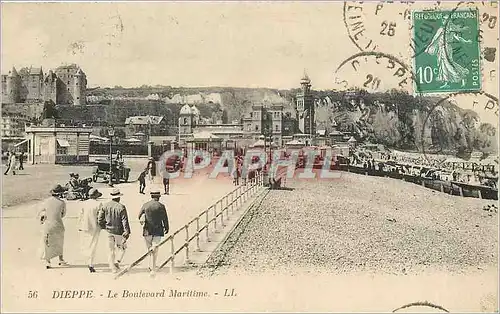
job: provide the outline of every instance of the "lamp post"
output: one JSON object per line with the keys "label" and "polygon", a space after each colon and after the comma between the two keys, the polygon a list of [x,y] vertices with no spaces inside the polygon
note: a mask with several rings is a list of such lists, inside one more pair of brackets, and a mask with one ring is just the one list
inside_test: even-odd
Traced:
{"label": "lamp post", "polygon": [[114,127],[113,126],[109,126],[108,128],[109,144],[110,142],[109,149],[109,186],[113,186],[112,181],[112,140],[115,133]]}

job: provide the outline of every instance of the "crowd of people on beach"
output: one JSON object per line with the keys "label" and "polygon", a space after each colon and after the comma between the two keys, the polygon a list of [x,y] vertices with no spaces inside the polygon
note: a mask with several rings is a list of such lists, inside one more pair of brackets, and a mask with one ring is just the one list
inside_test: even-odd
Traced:
{"label": "crowd of people on beach", "polygon": [[349,159],[349,164],[368,169],[390,172],[414,176],[424,177],[435,180],[460,182],[475,185],[481,185],[496,188],[498,179],[498,173],[493,169],[486,170],[477,168],[473,170],[469,170],[451,167],[444,163],[448,156],[440,155],[424,155],[415,156],[385,152],[373,152],[366,150],[360,149],[358,150],[353,150]]}

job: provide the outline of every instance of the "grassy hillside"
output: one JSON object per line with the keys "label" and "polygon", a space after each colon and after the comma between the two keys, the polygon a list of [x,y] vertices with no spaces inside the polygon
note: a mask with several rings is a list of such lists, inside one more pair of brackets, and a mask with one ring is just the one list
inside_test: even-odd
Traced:
{"label": "grassy hillside", "polygon": [[[402,92],[395,91],[371,94],[361,90],[357,94],[329,91],[313,91],[316,105],[316,118],[317,128],[332,131],[334,124],[340,130],[354,132],[358,140],[363,140],[384,144],[390,147],[411,150],[420,150],[423,144],[428,151],[441,152],[469,152],[475,149],[487,152],[497,151],[496,126],[480,123],[476,114],[469,110],[464,110],[450,103],[443,103],[439,108],[433,109],[438,99],[429,97],[417,98]],[[216,120],[224,117],[224,122],[239,121],[246,114],[253,104],[260,104],[266,102],[283,104],[286,111],[295,116],[294,97],[298,90],[279,90],[264,88],[238,88],[220,87],[200,88],[146,87],[138,88],[107,88],[94,90],[90,93],[95,96],[120,97],[132,97],[136,99],[104,99],[97,104],[84,107],[60,107],[58,111],[62,119],[72,119],[76,121],[106,121],[113,124],[122,124],[129,115],[163,115],[172,126],[176,125],[181,104],[174,104],[162,99],[168,96],[170,100],[173,95],[220,94],[221,104],[210,102],[196,104],[203,118]],[[161,100],[151,100],[140,99],[156,93]]]}

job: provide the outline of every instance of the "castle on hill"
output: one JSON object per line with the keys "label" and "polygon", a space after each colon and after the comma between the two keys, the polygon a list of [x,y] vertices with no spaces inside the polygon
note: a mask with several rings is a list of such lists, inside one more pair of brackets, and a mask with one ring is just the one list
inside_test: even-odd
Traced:
{"label": "castle on hill", "polygon": [[50,70],[45,75],[42,68],[28,67],[24,67],[17,71],[14,66],[9,73],[1,76],[2,92],[2,103],[26,103],[50,101],[58,105],[74,105],[78,106],[86,104],[86,95],[87,81],[86,76],[82,69],[76,64],[58,66],[54,71]]}

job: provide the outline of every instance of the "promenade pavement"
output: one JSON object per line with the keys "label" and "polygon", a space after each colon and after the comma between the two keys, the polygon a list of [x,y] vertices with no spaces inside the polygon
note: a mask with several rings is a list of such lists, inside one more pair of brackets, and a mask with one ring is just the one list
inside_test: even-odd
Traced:
{"label": "promenade pavement", "polygon": [[[64,220],[66,230],[64,252],[66,261],[70,263],[70,267],[57,267],[57,261],[53,261],[54,269],[44,270],[44,265],[39,258],[40,225],[36,218],[41,203],[38,201],[11,207],[3,210],[2,239],[2,275],[4,288],[17,290],[20,295],[24,294],[28,282],[43,284],[43,281],[61,281],[68,282],[81,280],[85,277],[84,282],[88,281],[88,276],[96,278],[105,276],[109,281],[113,277],[108,268],[107,261],[107,240],[105,230],[101,233],[95,260],[97,273],[89,274],[86,263],[86,258],[80,251],[80,236],[77,225],[78,217],[83,201],[67,201],[67,214]],[[208,207],[235,188],[230,177],[226,174],[214,179],[209,178],[207,171],[199,171],[194,173],[192,178],[180,178],[172,181],[170,195],[162,195],[161,201],[166,205],[170,223],[170,234],[182,227],[190,220],[197,216]],[[131,236],[128,242],[128,248],[123,261],[125,266],[135,260],[146,252],[146,248],[142,234],[142,228],[137,217],[142,205],[150,199],[149,193],[152,189],[163,191],[163,186],[158,182],[152,185],[148,183],[145,196],[138,193],[138,182],[133,183],[123,183],[117,186],[124,194],[121,201],[127,207],[131,228]],[[164,262],[170,251],[170,245],[165,245],[160,252],[159,263]],[[103,194],[102,199],[104,203],[109,199],[110,187],[99,188]],[[175,243],[176,247],[182,245],[186,233],[182,232]],[[148,259],[136,268],[147,271]],[[138,278],[143,278],[149,276],[145,273]],[[169,272],[167,266],[164,272]],[[10,291],[15,295],[16,291]]]}

